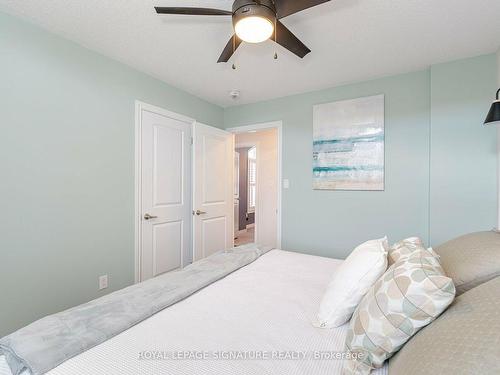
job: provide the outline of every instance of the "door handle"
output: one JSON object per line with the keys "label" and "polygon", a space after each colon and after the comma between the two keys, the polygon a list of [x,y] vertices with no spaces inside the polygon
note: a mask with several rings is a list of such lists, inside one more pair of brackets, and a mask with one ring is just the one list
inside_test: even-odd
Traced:
{"label": "door handle", "polygon": [[149,220],[157,218],[157,216],[153,216],[148,213],[147,212],[144,216],[144,220]]}
{"label": "door handle", "polygon": [[194,212],[192,213],[195,214],[198,216],[203,215],[208,213],[203,211],[197,210]]}

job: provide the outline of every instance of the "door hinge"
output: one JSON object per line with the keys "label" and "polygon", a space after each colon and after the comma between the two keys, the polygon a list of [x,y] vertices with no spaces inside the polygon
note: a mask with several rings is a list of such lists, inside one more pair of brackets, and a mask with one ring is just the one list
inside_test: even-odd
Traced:
{"label": "door hinge", "polygon": [[190,142],[191,146],[192,145],[194,144],[194,140],[193,137],[191,137]]}

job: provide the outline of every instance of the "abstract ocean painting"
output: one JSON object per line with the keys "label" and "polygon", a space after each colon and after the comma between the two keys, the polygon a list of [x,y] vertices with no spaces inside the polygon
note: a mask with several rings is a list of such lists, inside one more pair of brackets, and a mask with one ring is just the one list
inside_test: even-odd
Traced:
{"label": "abstract ocean painting", "polygon": [[384,104],[385,100],[384,95],[373,96],[318,105],[314,106],[313,113],[313,189],[324,190],[364,190],[377,191],[384,190]]}

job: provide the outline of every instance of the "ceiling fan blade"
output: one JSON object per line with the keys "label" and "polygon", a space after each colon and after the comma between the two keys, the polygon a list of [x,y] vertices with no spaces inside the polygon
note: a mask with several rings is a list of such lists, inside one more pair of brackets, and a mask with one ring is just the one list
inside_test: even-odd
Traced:
{"label": "ceiling fan blade", "polygon": [[233,35],[230,40],[229,40],[222,53],[217,62],[219,63],[224,62],[228,62],[231,57],[236,50],[239,46],[241,44],[242,40],[235,35]]}
{"label": "ceiling fan blade", "polygon": [[275,5],[277,12],[277,17],[280,19],[293,14],[301,11],[321,4],[331,0],[274,0]]}
{"label": "ceiling fan blade", "polygon": [[208,8],[181,7],[155,7],[156,12],[159,14],[164,14],[187,15],[221,15],[223,16],[232,15],[232,12],[224,10]]}
{"label": "ceiling fan blade", "polygon": [[312,51],[306,46],[288,29],[278,20],[276,22],[276,28],[274,33],[271,39],[282,46],[295,54],[301,58],[305,57],[305,56]]}

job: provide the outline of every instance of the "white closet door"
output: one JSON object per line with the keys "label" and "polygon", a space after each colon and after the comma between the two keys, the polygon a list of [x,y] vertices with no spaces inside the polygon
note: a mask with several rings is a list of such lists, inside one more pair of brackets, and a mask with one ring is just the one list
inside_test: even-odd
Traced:
{"label": "white closet door", "polygon": [[142,281],[166,272],[182,267],[191,261],[191,123],[173,118],[165,114],[148,111],[143,109],[141,113],[141,170],[142,222],[140,280]]}
{"label": "white closet door", "polygon": [[234,156],[234,137],[231,133],[212,127],[200,124],[194,124],[194,161],[193,209],[194,223],[193,227],[194,233],[194,261],[207,257],[217,251],[233,247],[234,215],[234,194],[233,190]]}

